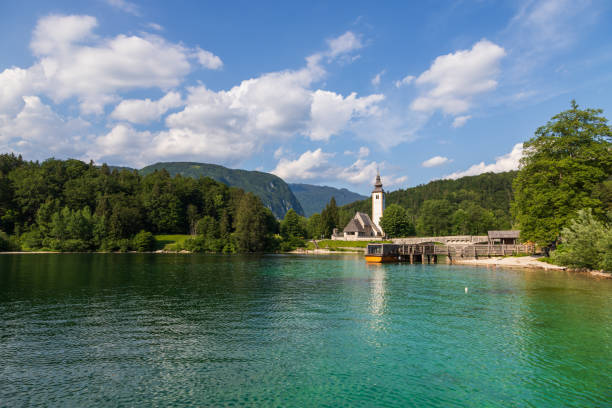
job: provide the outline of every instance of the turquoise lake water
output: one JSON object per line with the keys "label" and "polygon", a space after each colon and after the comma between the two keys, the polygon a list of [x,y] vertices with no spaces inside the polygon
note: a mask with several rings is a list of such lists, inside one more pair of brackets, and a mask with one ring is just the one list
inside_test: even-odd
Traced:
{"label": "turquoise lake water", "polygon": [[348,406],[599,407],[612,406],[612,282],[558,271],[497,269],[441,265],[367,265],[360,256],[225,256],[106,254],[0,255],[0,406]]}

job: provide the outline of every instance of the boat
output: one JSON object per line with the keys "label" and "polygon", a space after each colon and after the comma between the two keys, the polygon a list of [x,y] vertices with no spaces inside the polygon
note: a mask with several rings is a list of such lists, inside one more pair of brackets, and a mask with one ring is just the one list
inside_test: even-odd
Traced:
{"label": "boat", "polygon": [[393,244],[373,243],[368,244],[365,256],[366,263],[374,263],[397,262],[398,260],[398,245]]}

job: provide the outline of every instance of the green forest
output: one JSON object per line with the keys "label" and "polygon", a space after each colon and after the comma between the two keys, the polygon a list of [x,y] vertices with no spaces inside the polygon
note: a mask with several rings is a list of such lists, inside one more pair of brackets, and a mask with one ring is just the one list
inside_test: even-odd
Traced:
{"label": "green forest", "polygon": [[194,237],[186,243],[186,250],[233,253],[275,250],[278,245],[279,222],[257,197],[238,188],[232,188],[208,178],[171,177],[166,170],[156,171],[144,176],[132,170],[111,170],[105,165],[100,166],[75,160],[61,160],[49,159],[41,163],[26,161],[12,154],[2,154],[0,158],[0,228],[3,232],[0,241],[4,249],[75,251],[125,251],[129,250],[150,251],[155,247],[153,233],[190,234]]}

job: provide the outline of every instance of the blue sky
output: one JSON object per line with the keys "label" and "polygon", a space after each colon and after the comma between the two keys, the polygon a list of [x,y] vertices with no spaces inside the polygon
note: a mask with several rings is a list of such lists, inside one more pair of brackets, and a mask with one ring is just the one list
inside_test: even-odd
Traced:
{"label": "blue sky", "polygon": [[287,181],[339,186],[367,194],[379,167],[386,189],[394,190],[441,178],[515,169],[522,154],[521,144],[555,114],[568,108],[573,98],[583,107],[602,108],[610,118],[612,81],[612,5],[605,1],[476,1],[396,2],[377,7],[370,2],[220,2],[99,0],[95,1],[28,1],[0,3],[0,151],[20,153],[27,159],[72,158],[139,167],[159,161],[198,161],[276,173]]}

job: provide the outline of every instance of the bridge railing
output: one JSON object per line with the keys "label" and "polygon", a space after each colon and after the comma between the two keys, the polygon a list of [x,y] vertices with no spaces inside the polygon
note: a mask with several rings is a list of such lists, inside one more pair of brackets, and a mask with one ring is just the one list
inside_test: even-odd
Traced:
{"label": "bridge railing", "polygon": [[503,256],[507,256],[521,254],[533,254],[535,249],[533,245],[517,244],[476,244],[463,246],[436,245],[434,249],[434,254],[447,255],[463,257]]}

